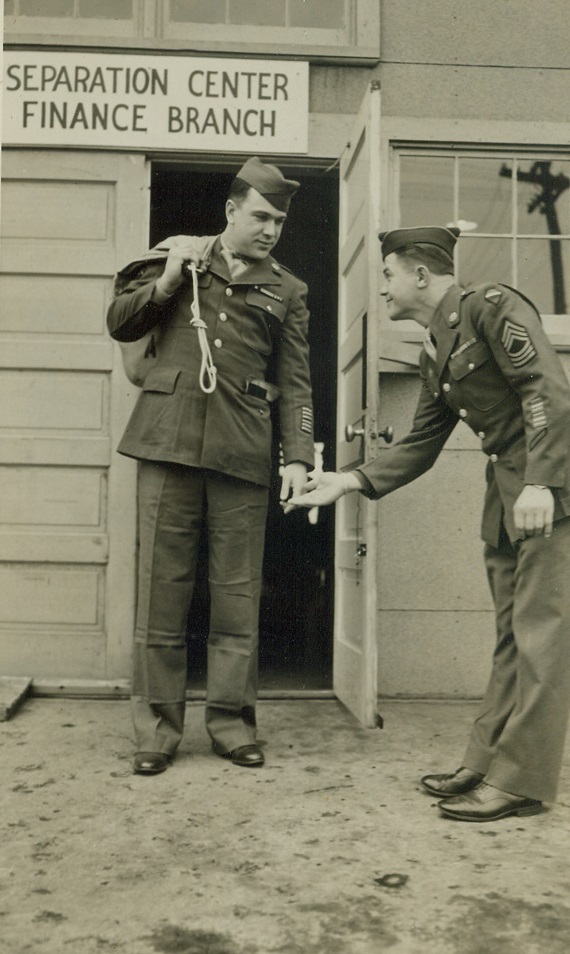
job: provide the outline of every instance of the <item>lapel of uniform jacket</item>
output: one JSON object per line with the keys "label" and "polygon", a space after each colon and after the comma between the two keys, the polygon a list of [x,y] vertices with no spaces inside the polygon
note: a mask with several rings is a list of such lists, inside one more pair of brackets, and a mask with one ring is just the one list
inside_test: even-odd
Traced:
{"label": "lapel of uniform jacket", "polygon": [[438,379],[440,378],[459,335],[460,313],[460,305],[462,293],[462,289],[454,285],[446,293],[436,309],[428,329],[436,343],[436,366]]}
{"label": "lapel of uniform jacket", "polygon": [[[281,267],[269,256],[261,261],[255,261],[234,280],[232,284],[245,284],[258,286],[262,293],[266,286],[277,286],[282,284],[282,278]],[[267,290],[268,299],[275,295],[278,301],[282,301],[282,297],[279,293],[279,290],[274,287]]]}
{"label": "lapel of uniform jacket", "polygon": [[[231,279],[227,263],[221,253],[221,239],[219,235],[212,249],[211,260],[209,270],[235,285],[243,284],[252,285],[258,285],[262,288],[267,285],[282,285],[282,280],[281,266],[270,256],[260,261],[254,262],[235,279]],[[277,295],[279,301],[283,300],[276,289],[273,294]]]}

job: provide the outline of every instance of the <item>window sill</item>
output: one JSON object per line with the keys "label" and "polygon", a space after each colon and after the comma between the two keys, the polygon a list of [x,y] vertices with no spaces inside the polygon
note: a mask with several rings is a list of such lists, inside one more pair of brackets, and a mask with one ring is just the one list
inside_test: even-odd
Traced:
{"label": "window sill", "polygon": [[337,46],[258,43],[216,41],[187,41],[137,37],[120,35],[88,36],[68,34],[16,33],[5,35],[5,47],[55,47],[64,46],[67,50],[79,48],[91,48],[111,50],[116,47],[128,52],[143,50],[162,54],[166,52],[184,54],[195,53],[229,57],[248,56],[263,58],[274,56],[291,60],[300,59],[315,62],[330,62],[338,65],[356,63],[363,66],[375,66],[379,60],[379,50],[375,47]]}

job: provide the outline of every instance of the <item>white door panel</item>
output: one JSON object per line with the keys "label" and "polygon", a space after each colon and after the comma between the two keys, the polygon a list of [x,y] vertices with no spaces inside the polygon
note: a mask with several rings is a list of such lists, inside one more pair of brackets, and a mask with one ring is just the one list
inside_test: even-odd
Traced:
{"label": "white door panel", "polygon": [[[380,246],[378,241],[380,184],[380,89],[373,83],[365,97],[348,146],[341,158],[339,303],[337,467],[346,471],[375,456],[378,439],[377,411],[378,397],[378,284],[381,267]],[[335,566],[335,620],[333,681],[335,693],[366,727],[375,725],[377,716],[377,585],[376,581],[377,505],[354,493],[340,499],[337,505]]]}

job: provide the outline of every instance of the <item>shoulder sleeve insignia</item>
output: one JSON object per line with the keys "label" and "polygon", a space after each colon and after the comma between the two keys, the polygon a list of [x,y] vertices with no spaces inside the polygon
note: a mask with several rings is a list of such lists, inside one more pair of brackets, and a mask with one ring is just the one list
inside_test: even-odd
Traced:
{"label": "shoulder sleeve insignia", "polygon": [[496,304],[499,302],[502,296],[502,292],[496,288],[492,288],[487,291],[484,296],[486,300]]}
{"label": "shoulder sleeve insignia", "polygon": [[525,327],[514,322],[507,318],[503,326],[502,338],[502,344],[514,367],[518,369],[525,367],[537,354],[529,334]]}

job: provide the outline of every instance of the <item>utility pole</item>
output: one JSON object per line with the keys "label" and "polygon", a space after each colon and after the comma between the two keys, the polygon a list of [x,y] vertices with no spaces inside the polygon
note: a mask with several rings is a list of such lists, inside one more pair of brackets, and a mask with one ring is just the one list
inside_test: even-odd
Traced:
{"label": "utility pole", "polygon": [[[549,235],[561,235],[560,228],[555,204],[560,195],[570,187],[570,179],[562,173],[554,176],[551,172],[551,161],[535,161],[528,172],[517,170],[517,181],[526,182],[538,186],[540,190],[528,203],[527,209],[530,214],[536,209],[546,217]],[[561,242],[557,240],[550,240],[550,252],[553,280],[554,302],[554,310],[556,314],[566,314],[566,304],[563,265]],[[503,164],[499,176],[512,178],[512,169]]]}

